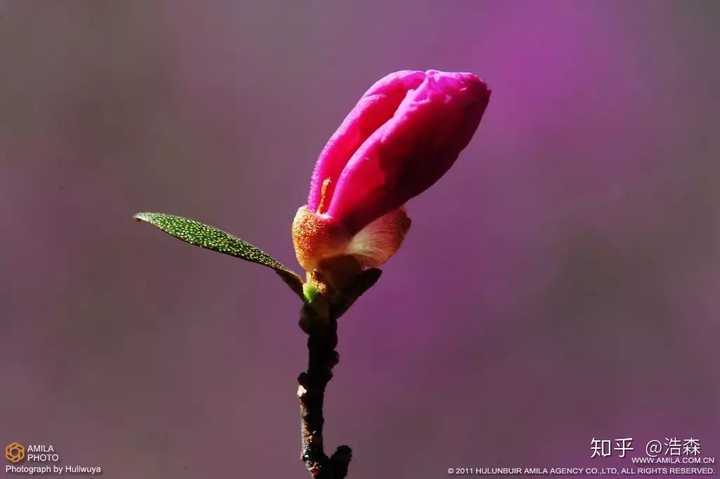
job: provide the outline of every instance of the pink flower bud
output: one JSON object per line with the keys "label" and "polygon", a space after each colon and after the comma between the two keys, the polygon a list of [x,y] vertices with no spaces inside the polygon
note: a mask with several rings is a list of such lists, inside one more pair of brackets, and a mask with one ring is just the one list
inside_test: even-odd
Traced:
{"label": "pink flower bud", "polygon": [[293,225],[293,236],[298,260],[307,271],[313,271],[323,259],[350,254],[357,258],[362,267],[380,265],[396,252],[409,226],[409,220],[401,208],[411,198],[419,194],[436,182],[451,166],[469,142],[478,125],[489,100],[490,90],[475,74],[443,72],[430,70],[426,72],[416,71],[401,71],[390,74],[375,83],[361,98],[323,149],[314,169],[307,206],[300,209]]}

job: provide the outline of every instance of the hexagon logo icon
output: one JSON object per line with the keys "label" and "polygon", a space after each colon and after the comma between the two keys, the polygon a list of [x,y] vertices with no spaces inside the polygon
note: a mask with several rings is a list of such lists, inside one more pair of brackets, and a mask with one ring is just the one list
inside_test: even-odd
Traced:
{"label": "hexagon logo icon", "polygon": [[5,456],[8,461],[13,464],[21,462],[25,457],[25,447],[21,444],[17,442],[12,442],[5,447]]}

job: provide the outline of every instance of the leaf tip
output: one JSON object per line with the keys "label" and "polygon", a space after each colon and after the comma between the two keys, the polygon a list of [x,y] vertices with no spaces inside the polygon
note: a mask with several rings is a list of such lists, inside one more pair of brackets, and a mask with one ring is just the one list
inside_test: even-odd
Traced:
{"label": "leaf tip", "polygon": [[138,222],[150,222],[151,220],[151,213],[145,212],[138,212],[132,216],[133,219]]}

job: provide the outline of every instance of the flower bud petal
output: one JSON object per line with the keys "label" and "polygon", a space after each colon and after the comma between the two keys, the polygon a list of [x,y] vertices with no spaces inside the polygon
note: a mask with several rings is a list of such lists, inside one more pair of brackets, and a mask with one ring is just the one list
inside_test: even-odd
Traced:
{"label": "flower bud petal", "polygon": [[367,225],[352,237],[346,251],[355,258],[364,267],[379,267],[395,254],[400,247],[405,236],[411,225],[411,221],[403,208],[399,208],[384,215]]}
{"label": "flower bud petal", "polygon": [[[367,90],[327,143],[319,156],[312,176],[308,204],[309,210],[324,213],[328,205],[322,203],[322,197],[330,198],[336,186],[338,177],[352,155],[363,142],[384,123],[391,118],[409,90],[420,85],[426,75],[422,72],[405,70],[396,72],[383,77]],[[323,184],[327,185],[323,193]]]}
{"label": "flower bud petal", "polygon": [[403,209],[405,202],[431,186],[448,170],[471,139],[489,101],[490,91],[478,77],[470,73],[452,73],[430,70],[426,72],[414,71],[399,71],[382,78],[366,92],[325,146],[315,166],[307,205],[299,209],[293,223],[293,240],[297,258],[313,282],[342,289],[352,282],[363,270],[380,266],[396,252],[409,228],[410,221]]}
{"label": "flower bud petal", "polygon": [[354,153],[341,172],[330,201],[328,214],[344,223],[350,231],[355,232],[374,220],[397,208],[435,183],[451,166],[468,143],[477,127],[488,102],[490,93],[485,84],[475,75],[468,73],[451,73],[428,71],[422,83],[408,93],[391,118],[371,134]]}

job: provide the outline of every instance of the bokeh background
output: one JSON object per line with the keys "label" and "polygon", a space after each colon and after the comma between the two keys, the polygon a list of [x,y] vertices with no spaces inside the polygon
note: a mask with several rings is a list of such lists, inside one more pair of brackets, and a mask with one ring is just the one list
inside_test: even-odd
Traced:
{"label": "bokeh background", "polygon": [[350,477],[446,478],[448,466],[629,465],[627,461],[589,459],[591,438],[633,437],[638,456],[649,439],[698,437],[706,455],[720,456],[719,285],[720,144],[718,139],[720,4],[712,1],[400,2],[79,1],[2,0],[0,16],[0,442],[52,443],[68,464],[101,464],[107,478],[302,477],[295,379],[306,361],[305,338],[296,325],[299,302],[274,275],[260,267],[185,245],[130,219],[139,210],[165,211],[198,218],[232,231],[295,266],[288,229],[296,208],[305,202],[310,171],[321,147],[362,92],[382,74],[405,68],[476,71],[494,91],[481,127],[455,167],[436,186],[408,205],[414,224],[402,250],[386,266],[380,282],[341,320],[341,361],[327,395],[326,445],[351,444],[355,453]]}

